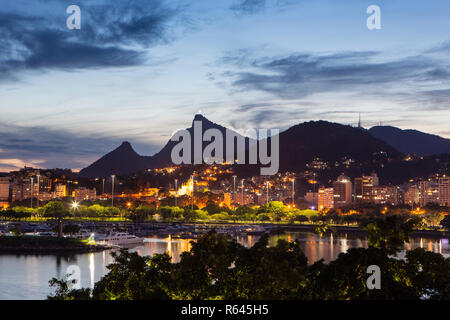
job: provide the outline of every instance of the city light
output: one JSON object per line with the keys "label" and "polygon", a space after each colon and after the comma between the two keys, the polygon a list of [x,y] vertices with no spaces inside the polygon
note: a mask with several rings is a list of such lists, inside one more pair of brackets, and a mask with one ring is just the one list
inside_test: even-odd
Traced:
{"label": "city light", "polygon": [[77,202],[73,202],[71,205],[72,209],[77,209],[79,205]]}

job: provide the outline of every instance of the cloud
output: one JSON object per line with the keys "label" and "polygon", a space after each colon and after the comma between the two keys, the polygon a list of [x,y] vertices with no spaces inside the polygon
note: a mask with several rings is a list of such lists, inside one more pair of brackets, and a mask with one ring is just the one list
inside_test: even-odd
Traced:
{"label": "cloud", "polygon": [[265,8],[266,4],[266,0],[239,0],[239,1],[233,4],[230,8],[231,10],[237,14],[251,14],[262,11]]}
{"label": "cloud", "polygon": [[230,6],[230,10],[234,12],[235,14],[239,16],[256,14],[265,11],[266,9],[273,10],[285,10],[285,9],[301,2],[304,0],[238,0]]}
{"label": "cloud", "polygon": [[239,111],[247,111],[257,109],[265,108],[273,106],[273,104],[271,103],[250,103],[252,104],[247,104],[239,106]]}
{"label": "cloud", "polygon": [[230,125],[237,130],[244,129],[248,129],[263,128],[267,129],[274,128],[278,129],[282,131],[293,125],[307,120],[314,116],[312,107],[314,106],[314,103],[309,101],[301,102],[291,102],[276,100],[271,100],[273,101],[241,105],[234,108],[233,112],[229,114],[233,117],[229,122]]}
{"label": "cloud", "polygon": [[408,97],[408,103],[415,98],[428,99],[431,108],[439,109],[448,108],[450,68],[443,58],[424,54],[409,56],[392,60],[383,60],[379,52],[366,51],[356,52],[351,51],[331,54],[296,53],[280,57],[262,57],[250,58],[248,52],[225,56],[219,61],[231,68],[221,75],[230,80],[232,90],[239,92],[255,91],[268,93],[280,99],[289,100],[302,99],[323,93],[330,94],[341,94],[354,95],[367,98],[378,97],[385,98],[399,96]]}
{"label": "cloud", "polygon": [[[365,123],[400,122],[412,112],[422,117],[424,111],[447,112],[450,108],[450,66],[448,62],[448,45],[439,45],[430,50],[419,52],[415,55],[390,58],[385,52],[369,51],[355,51],[328,53],[324,54],[299,52],[278,56],[261,56],[261,50],[241,49],[233,52],[227,51],[216,63],[224,70],[214,75],[214,82],[220,81],[231,95],[236,95],[248,102],[235,107],[236,117],[231,123],[237,127],[247,125],[240,118],[245,118],[249,125],[264,127],[284,126],[308,120],[326,119],[350,124],[357,122],[358,113],[362,113],[366,116]],[[259,97],[257,101],[247,98],[259,95],[264,92],[264,98]],[[388,119],[394,114],[395,118]]]}
{"label": "cloud", "polygon": [[[0,69],[0,79],[7,80],[15,79],[17,71],[48,69],[62,69],[66,70],[111,67],[133,66],[143,64],[146,60],[147,49],[157,44],[170,42],[171,36],[171,23],[177,15],[180,9],[168,5],[161,0],[144,1],[146,0],[122,1],[112,4],[105,1],[92,1],[87,0],[78,2],[81,9],[81,30],[70,30],[66,28],[65,20],[68,16],[59,2],[51,1],[39,4],[47,11],[28,12],[0,11]],[[55,12],[62,13],[55,16]]]}
{"label": "cloud", "polygon": [[[95,160],[119,146],[122,140],[127,138],[117,138],[98,135],[82,136],[84,135],[61,130],[54,130],[43,127],[28,127],[18,126],[0,123],[0,135],[2,138],[0,141],[0,163],[3,167],[10,166],[8,167],[39,166],[50,168],[57,167],[81,168],[86,166]],[[156,150],[158,146],[146,143],[139,142],[136,144],[144,150]]]}
{"label": "cloud", "polygon": [[26,161],[25,161],[21,159],[17,159],[11,158],[13,159],[0,159],[0,172],[6,172],[18,170],[26,166],[31,167],[40,168],[40,165],[46,161],[44,160],[38,160],[34,159]]}

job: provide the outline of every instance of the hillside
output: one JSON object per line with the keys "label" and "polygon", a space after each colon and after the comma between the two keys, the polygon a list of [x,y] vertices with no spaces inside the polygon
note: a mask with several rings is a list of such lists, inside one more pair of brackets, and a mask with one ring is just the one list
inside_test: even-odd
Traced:
{"label": "hillside", "polygon": [[396,149],[406,154],[410,154],[420,156],[424,156],[444,154],[445,153],[450,154],[450,139],[446,139],[436,135],[429,134],[415,130],[403,130],[395,127],[387,126],[376,126],[369,129],[369,133],[375,137],[386,142]]}

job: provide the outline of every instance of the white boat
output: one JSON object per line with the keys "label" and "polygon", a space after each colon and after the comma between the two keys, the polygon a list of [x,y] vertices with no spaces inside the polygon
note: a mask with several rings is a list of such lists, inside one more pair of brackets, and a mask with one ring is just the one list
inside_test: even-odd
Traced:
{"label": "white boat", "polygon": [[109,245],[118,245],[129,244],[142,243],[144,239],[127,233],[111,233],[113,234],[103,235],[95,235],[95,240],[97,243]]}

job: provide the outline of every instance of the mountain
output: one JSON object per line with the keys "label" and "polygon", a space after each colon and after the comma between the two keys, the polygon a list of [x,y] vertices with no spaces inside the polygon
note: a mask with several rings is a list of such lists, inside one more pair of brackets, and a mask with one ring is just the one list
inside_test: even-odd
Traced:
{"label": "mountain", "polygon": [[344,157],[348,157],[359,162],[369,162],[381,151],[385,152],[387,158],[395,158],[400,156],[400,153],[388,144],[376,138],[363,129],[353,127],[325,121],[311,121],[296,125],[279,134],[280,144],[280,168],[283,170],[297,170],[317,157],[331,163],[342,160]]}
{"label": "mountain", "polygon": [[112,174],[121,175],[129,175],[137,171],[145,169],[147,167],[148,157],[141,156],[134,150],[129,142],[123,142],[119,147],[104,156],[79,172],[79,176],[91,178],[97,177],[101,178],[109,176]]}
{"label": "mountain", "polygon": [[[305,165],[317,157],[330,163],[341,160],[346,156],[360,162],[371,162],[376,154],[383,150],[388,158],[400,157],[400,153],[386,143],[376,138],[366,130],[324,121],[311,121],[294,126],[279,134],[280,148],[280,169],[294,171],[303,170]],[[98,160],[88,167],[80,171],[80,177],[106,177],[113,173],[119,175],[128,175],[149,168],[159,168],[173,165],[171,158],[172,149],[179,141],[170,141],[156,154],[152,156],[142,156],[136,153],[128,142],[124,142],[121,146]],[[191,147],[194,143],[194,123],[201,124],[202,134],[209,129],[217,129],[223,134],[223,154],[226,155],[225,140],[226,128],[209,120],[198,113],[194,118],[191,126],[187,130],[191,136]],[[246,159],[248,159],[248,153],[251,139],[245,138]],[[238,166],[240,170],[246,170],[255,169],[254,166]],[[211,142],[203,142],[203,149]],[[240,135],[233,131],[234,135]]]}
{"label": "mountain", "polygon": [[[79,174],[80,177],[97,178],[109,177],[113,173],[117,175],[130,175],[136,172],[146,169],[166,167],[173,165],[171,157],[171,153],[174,146],[180,142],[169,140],[167,143],[159,152],[152,156],[142,156],[136,153],[129,142],[123,142],[121,146],[101,158],[86,168],[82,169]],[[225,138],[226,128],[210,121],[202,115],[198,114],[193,119],[191,127],[185,129],[191,134],[191,146],[194,146],[194,121],[201,125],[202,136],[207,129],[216,129],[220,131]],[[203,142],[203,150],[210,142]],[[225,156],[225,141],[223,147],[223,153]],[[249,139],[245,137],[247,147]],[[231,130],[235,135],[240,136],[239,134]],[[191,163],[193,163],[193,154],[191,158]]]}
{"label": "mountain", "polygon": [[[201,114],[196,114],[192,122],[191,127],[185,129],[191,134],[191,146],[195,145],[194,144],[194,122],[201,123],[202,131],[202,137],[206,130],[213,129],[219,130],[224,138],[222,151],[224,156],[226,153],[225,137],[227,128],[224,127],[209,120]],[[171,153],[174,146],[180,142],[174,141],[169,140],[167,144],[156,154],[152,156],[148,163],[149,168],[158,168],[172,165]],[[206,141],[208,142],[203,142],[202,150],[212,142]],[[241,135],[234,131],[227,129],[237,136],[242,137]],[[246,149],[249,143],[249,138],[245,138]],[[192,150],[191,163],[193,163],[193,152]]]}
{"label": "mountain", "polygon": [[450,139],[446,139],[436,135],[429,134],[415,130],[404,130],[390,126],[376,126],[369,129],[368,132],[377,138],[384,141],[403,153],[421,156],[437,155],[446,153],[450,155]]}

